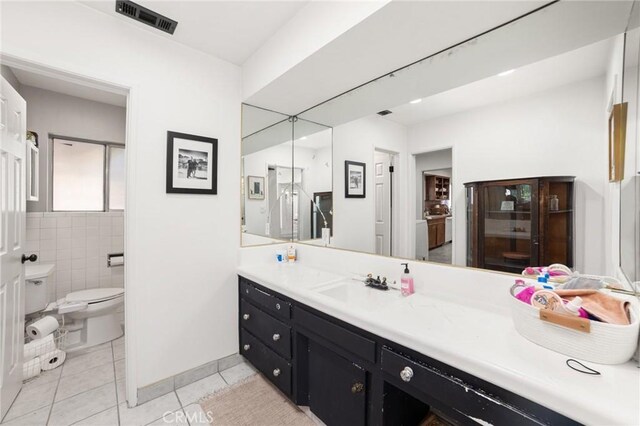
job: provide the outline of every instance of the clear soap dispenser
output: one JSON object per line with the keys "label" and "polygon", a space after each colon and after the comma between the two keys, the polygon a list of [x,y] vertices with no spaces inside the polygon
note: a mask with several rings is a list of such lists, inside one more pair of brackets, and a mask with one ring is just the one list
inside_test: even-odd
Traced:
{"label": "clear soap dispenser", "polygon": [[408,266],[408,262],[400,264],[405,266],[404,271],[401,277],[401,292],[403,296],[408,296],[414,293],[414,281],[412,275],[411,276]]}

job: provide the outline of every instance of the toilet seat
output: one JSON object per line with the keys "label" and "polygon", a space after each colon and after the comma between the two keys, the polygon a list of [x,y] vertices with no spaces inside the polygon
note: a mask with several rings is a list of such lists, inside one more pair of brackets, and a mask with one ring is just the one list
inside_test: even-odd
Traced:
{"label": "toilet seat", "polygon": [[84,302],[91,304],[103,302],[117,298],[124,294],[124,289],[120,288],[98,288],[94,289],[88,289],[70,293],[65,296],[66,302]]}

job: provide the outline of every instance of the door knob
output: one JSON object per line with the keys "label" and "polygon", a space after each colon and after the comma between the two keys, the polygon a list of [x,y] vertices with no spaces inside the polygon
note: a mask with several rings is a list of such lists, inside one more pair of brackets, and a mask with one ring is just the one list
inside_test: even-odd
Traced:
{"label": "door knob", "polygon": [[32,254],[28,256],[24,254],[23,254],[21,258],[21,263],[23,264],[28,261],[32,262],[36,262],[38,258],[36,254]]}
{"label": "door knob", "polygon": [[408,382],[411,380],[414,374],[412,369],[410,367],[406,367],[400,372],[400,376],[403,381]]}

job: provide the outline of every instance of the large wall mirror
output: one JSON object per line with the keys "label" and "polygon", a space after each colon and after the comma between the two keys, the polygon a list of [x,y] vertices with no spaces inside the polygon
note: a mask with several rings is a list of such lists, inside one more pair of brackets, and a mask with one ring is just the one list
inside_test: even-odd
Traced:
{"label": "large wall mirror", "polygon": [[285,241],[302,241],[319,244],[328,243],[332,232],[333,217],[332,154],[332,129],[321,124],[244,104],[242,118],[242,242],[243,246],[277,243]]}
{"label": "large wall mirror", "polygon": [[[332,181],[331,190],[309,189],[306,199],[322,197],[330,214],[330,240],[319,239],[317,216],[307,226],[298,215],[298,231],[284,237],[369,253],[517,273],[527,266],[561,262],[583,273],[613,275],[617,257],[614,251],[619,233],[617,215],[621,216],[621,265],[630,279],[635,279],[638,262],[638,213],[637,84],[638,28],[630,18],[633,2],[557,2],[525,17],[388,74],[337,97],[327,94],[328,101],[296,115],[288,143],[293,147],[292,162],[299,156],[303,177],[309,184],[317,175]],[[609,183],[608,124],[611,107],[624,101],[630,104],[626,146],[625,179],[619,183]],[[323,123],[322,128],[331,129],[332,160],[323,166],[303,164],[304,150],[313,149],[319,159],[324,148],[305,147],[294,127],[300,123]],[[310,135],[323,135],[318,128]]]}

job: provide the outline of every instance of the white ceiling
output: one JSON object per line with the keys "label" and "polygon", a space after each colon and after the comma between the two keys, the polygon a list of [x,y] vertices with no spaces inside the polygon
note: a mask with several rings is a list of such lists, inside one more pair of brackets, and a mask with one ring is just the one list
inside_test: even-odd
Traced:
{"label": "white ceiling", "polygon": [[452,114],[515,98],[529,95],[565,85],[603,75],[606,71],[607,64],[613,47],[613,40],[609,39],[570,52],[543,60],[517,69],[513,73],[503,76],[496,75],[472,83],[425,98],[418,104],[405,104],[391,109],[394,113],[383,118],[406,125],[411,125],[438,117]]}
{"label": "white ceiling", "polygon": [[135,2],[178,22],[175,33],[171,35],[163,32],[124,16],[115,12],[115,1],[85,1],[81,3],[163,37],[170,39],[240,66],[266,41],[282,26],[296,14],[308,1],[157,1],[138,0]]}
{"label": "white ceiling", "polygon": [[126,107],[126,97],[125,95],[103,90],[90,85],[78,84],[78,83],[63,79],[59,76],[49,76],[44,74],[11,67],[11,69],[21,85],[30,86],[63,94],[80,98],[122,107]]}

